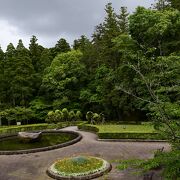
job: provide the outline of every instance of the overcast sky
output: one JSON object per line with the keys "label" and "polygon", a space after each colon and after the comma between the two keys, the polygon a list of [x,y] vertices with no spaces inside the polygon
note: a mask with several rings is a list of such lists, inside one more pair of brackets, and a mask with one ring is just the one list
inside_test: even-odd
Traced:
{"label": "overcast sky", "polygon": [[65,38],[70,44],[75,39],[84,34],[89,37],[90,37],[94,30],[95,26],[102,22],[104,15],[105,15],[104,10],[105,6],[108,2],[112,2],[113,7],[117,12],[121,6],[127,6],[129,12],[133,12],[137,6],[150,7],[154,0],[88,0],[0,0],[0,44],[4,51],[10,42],[11,42],[16,46],[19,39],[22,39],[27,48],[32,35],[36,35],[39,43],[45,47],[50,47],[55,45],[60,38]]}

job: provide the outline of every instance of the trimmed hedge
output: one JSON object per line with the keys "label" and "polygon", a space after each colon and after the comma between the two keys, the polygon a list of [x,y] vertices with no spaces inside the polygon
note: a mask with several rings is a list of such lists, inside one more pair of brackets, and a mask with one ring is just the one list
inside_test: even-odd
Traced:
{"label": "trimmed hedge", "polygon": [[92,125],[88,124],[86,123],[88,122],[83,122],[85,123],[82,123],[78,125],[78,129],[83,130],[84,130],[97,133],[99,130],[98,128]]}
{"label": "trimmed hedge", "polygon": [[73,122],[63,122],[56,124],[46,124],[48,123],[38,124],[25,125],[13,126],[7,127],[3,127],[1,128],[0,126],[0,135],[3,134],[1,135],[8,134],[12,134],[22,131],[34,131],[38,130],[55,129],[59,129],[69,126],[79,125],[78,124],[83,122],[81,121],[75,121]]}
{"label": "trimmed hedge", "polygon": [[138,139],[153,140],[162,140],[163,138],[161,137],[159,133],[99,133],[97,134],[100,139]]}
{"label": "trimmed hedge", "polygon": [[109,132],[99,132],[98,126],[97,128],[95,125],[92,125],[84,123],[83,124],[79,124],[78,127],[80,129],[88,131],[94,132],[98,135],[99,139],[132,139],[149,140],[163,140],[165,139],[161,136],[162,135],[156,132],[148,133],[150,132],[146,133],[142,132],[143,133],[139,132],[111,132],[113,133]]}

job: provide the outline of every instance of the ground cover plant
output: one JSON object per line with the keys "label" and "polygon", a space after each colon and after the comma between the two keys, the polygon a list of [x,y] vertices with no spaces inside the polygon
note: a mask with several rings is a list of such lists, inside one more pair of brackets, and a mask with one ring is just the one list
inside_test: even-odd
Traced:
{"label": "ground cover plant", "polygon": [[100,172],[107,171],[107,167],[110,168],[109,164],[104,160],[100,158],[89,156],[78,156],[74,157],[71,157],[58,160],[50,167],[50,170],[55,173],[59,175],[63,178],[64,177],[72,178],[79,177],[84,177],[95,174],[95,173]]}
{"label": "ground cover plant", "polygon": [[147,173],[149,171],[156,170],[160,170],[162,171],[161,175],[166,178],[164,179],[171,180],[176,180],[180,178],[180,157],[179,150],[174,150],[176,151],[166,152],[161,152],[159,151],[155,152],[155,155],[153,159],[145,160],[139,159],[135,159],[123,160],[115,161],[118,163],[117,168],[118,169],[121,171],[130,168],[132,168],[136,170],[136,173],[141,174]]}

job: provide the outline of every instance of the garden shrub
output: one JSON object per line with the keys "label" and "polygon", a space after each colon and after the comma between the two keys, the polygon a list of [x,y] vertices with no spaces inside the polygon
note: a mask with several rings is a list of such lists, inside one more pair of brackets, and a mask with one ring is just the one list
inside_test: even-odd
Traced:
{"label": "garden shrub", "polygon": [[101,139],[139,139],[154,140],[160,140],[164,139],[158,134],[160,133],[98,133],[98,137]]}
{"label": "garden shrub", "polygon": [[97,124],[104,123],[105,122],[105,118],[103,113],[97,114],[99,113],[94,113],[90,111],[89,110],[86,114],[86,120],[87,120],[89,124]]}
{"label": "garden shrub", "polygon": [[81,123],[83,124],[79,124],[78,127],[80,129],[90,131],[97,133],[98,137],[101,139],[140,139],[144,140],[142,139],[151,140],[163,140],[165,139],[162,135],[157,132],[151,132],[153,133],[149,132],[148,133],[144,132],[99,132],[98,126],[97,128],[95,125],[93,125],[85,123]]}
{"label": "garden shrub", "polygon": [[78,125],[78,129],[80,129],[94,132],[98,132],[100,130],[96,127],[88,124],[87,125],[85,121],[84,123],[82,123]]}
{"label": "garden shrub", "polygon": [[77,121],[82,120],[83,115],[82,114],[80,111],[77,111],[76,114],[76,119]]}
{"label": "garden shrub", "polygon": [[79,111],[78,111],[75,113],[72,109],[70,112],[66,109],[68,108],[64,108],[64,109],[61,110],[63,111],[59,110],[51,111],[48,112],[47,117],[45,121],[48,123],[57,123],[66,121],[67,122],[76,121],[80,121],[82,118],[82,113]]}
{"label": "garden shrub", "polygon": [[93,122],[93,112],[89,111],[86,113],[86,119],[88,122],[88,123],[92,124]]}
{"label": "garden shrub", "polygon": [[69,114],[69,120],[71,121],[75,121],[76,119],[76,113],[75,115],[74,111],[70,111]]}

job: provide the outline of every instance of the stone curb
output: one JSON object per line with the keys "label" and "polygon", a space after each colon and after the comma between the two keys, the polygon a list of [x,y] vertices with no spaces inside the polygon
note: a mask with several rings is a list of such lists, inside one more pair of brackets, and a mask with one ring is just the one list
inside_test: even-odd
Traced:
{"label": "stone curb", "polygon": [[57,174],[50,170],[52,169],[48,168],[46,172],[48,176],[49,176],[54,179],[59,180],[88,180],[92,179],[97,178],[104,175],[105,174],[111,171],[112,167],[112,165],[111,164],[107,162],[107,165],[105,169],[101,171],[88,175],[80,176],[77,177],[73,176],[69,177],[71,176],[67,177],[63,176]]}
{"label": "stone curb", "polygon": [[[72,131],[58,130],[54,131],[56,130],[53,130],[49,131],[42,131],[42,133],[61,133],[61,132],[65,133],[69,133],[75,135],[76,135],[78,136],[74,139],[70,141],[64,143],[51,146],[40,148],[25,150],[9,151],[0,151],[0,155],[9,155],[24,154],[40,152],[47,151],[55,149],[61,148],[74,144],[78,142],[82,139],[82,135],[80,133]],[[12,134],[14,135],[9,135],[1,137],[0,136],[0,140],[7,139],[5,138],[10,138],[18,135],[16,134]]]}

